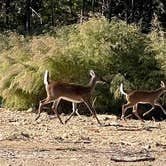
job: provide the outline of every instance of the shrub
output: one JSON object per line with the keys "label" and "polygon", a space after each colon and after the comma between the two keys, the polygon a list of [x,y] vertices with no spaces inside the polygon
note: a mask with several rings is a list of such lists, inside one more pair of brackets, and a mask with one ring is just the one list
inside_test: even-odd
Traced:
{"label": "shrub", "polygon": [[[155,51],[155,58],[158,63],[159,63],[161,71],[160,71],[164,76],[165,77],[160,79],[164,81],[165,81],[166,84],[166,42],[165,33],[162,29],[160,25],[160,22],[159,22],[157,17],[155,17],[152,23],[153,27],[153,31],[148,35],[151,40],[151,46],[154,53]],[[162,99],[162,103],[166,105],[166,95],[164,95],[164,97]]]}

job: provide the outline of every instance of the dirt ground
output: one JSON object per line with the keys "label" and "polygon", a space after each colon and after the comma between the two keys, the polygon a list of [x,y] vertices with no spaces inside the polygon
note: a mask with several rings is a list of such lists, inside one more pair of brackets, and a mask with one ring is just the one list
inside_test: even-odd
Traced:
{"label": "dirt ground", "polygon": [[[60,124],[57,118],[51,118],[45,113],[41,113],[41,118],[35,121],[36,114],[29,112],[19,112],[0,109],[0,166],[79,166],[119,166],[123,165],[130,166],[136,165],[137,166],[143,165],[148,166],[152,165],[159,166],[166,165],[166,121],[159,122],[147,121],[144,123],[138,120],[119,121],[115,116],[109,115],[98,115],[98,119],[105,125],[99,126],[94,118],[81,115],[81,117],[75,116],[65,125]],[[64,120],[69,116],[67,115],[61,115],[61,118]]]}

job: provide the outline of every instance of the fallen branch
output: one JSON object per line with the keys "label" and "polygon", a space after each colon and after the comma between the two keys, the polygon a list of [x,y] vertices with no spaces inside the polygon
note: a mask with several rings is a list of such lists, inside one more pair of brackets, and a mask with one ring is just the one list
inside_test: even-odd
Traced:
{"label": "fallen branch", "polygon": [[153,157],[148,156],[140,157],[131,157],[125,156],[123,157],[111,157],[111,161],[112,160],[116,162],[133,162],[148,161],[153,161],[156,159]]}
{"label": "fallen branch", "polygon": [[142,131],[144,129],[140,128],[118,128],[117,131]]}

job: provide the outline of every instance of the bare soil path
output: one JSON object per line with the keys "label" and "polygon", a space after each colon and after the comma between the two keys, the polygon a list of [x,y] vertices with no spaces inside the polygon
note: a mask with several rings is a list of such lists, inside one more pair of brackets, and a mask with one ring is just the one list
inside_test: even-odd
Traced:
{"label": "bare soil path", "polygon": [[[117,120],[115,116],[107,115],[98,115],[99,118],[104,125],[105,126],[98,126],[96,120],[91,117],[81,115],[81,118],[75,116],[65,125],[60,124],[57,118],[51,119],[49,117],[46,113],[42,113],[41,118],[37,121],[35,121],[36,114],[29,112],[19,112],[0,109],[0,166],[55,166],[119,166],[123,165],[130,166],[137,165],[135,166],[145,165],[166,166],[166,121],[159,122],[147,121],[144,123],[138,120],[133,120],[121,121]],[[62,119],[66,119],[68,115],[61,115]]]}

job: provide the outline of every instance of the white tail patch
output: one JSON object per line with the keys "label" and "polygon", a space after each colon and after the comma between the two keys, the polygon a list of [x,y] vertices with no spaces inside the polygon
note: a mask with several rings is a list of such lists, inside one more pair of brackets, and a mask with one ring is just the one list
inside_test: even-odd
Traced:
{"label": "white tail patch", "polygon": [[44,76],[44,83],[47,88],[48,84],[48,81],[49,77],[48,79],[49,75],[48,70],[46,70]]}
{"label": "white tail patch", "polygon": [[123,87],[123,83],[121,83],[120,87],[120,91],[123,95],[127,96],[127,93],[124,92]]}
{"label": "white tail patch", "polygon": [[164,82],[162,80],[160,86],[162,87],[166,87]]}
{"label": "white tail patch", "polygon": [[90,73],[91,77],[95,77],[95,72],[92,70],[90,70],[89,75]]}

